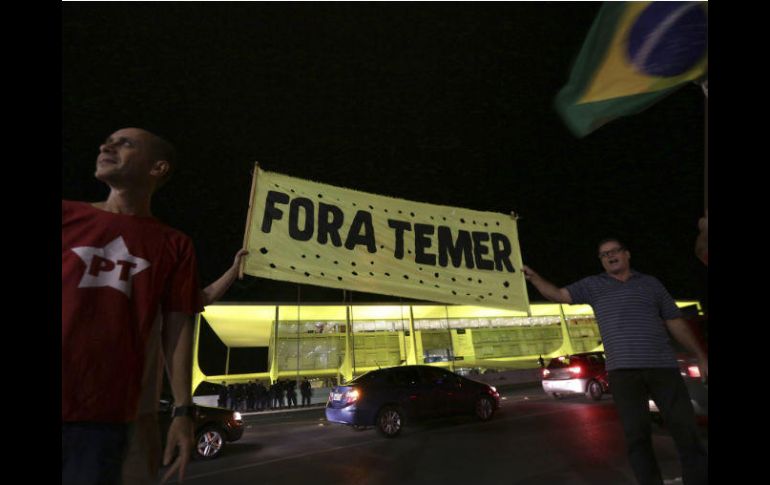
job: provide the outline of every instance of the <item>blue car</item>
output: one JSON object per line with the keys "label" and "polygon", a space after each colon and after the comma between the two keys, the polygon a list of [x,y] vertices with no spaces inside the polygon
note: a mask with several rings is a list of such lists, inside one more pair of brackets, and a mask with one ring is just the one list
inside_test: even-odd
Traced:
{"label": "blue car", "polygon": [[406,419],[424,418],[462,414],[474,414],[482,421],[489,420],[500,405],[500,395],[493,386],[468,379],[438,367],[423,365],[410,365],[383,369],[367,372],[343,386],[336,386],[331,390],[325,411],[327,421],[351,426],[359,430],[374,426],[385,437],[392,438],[399,434]]}

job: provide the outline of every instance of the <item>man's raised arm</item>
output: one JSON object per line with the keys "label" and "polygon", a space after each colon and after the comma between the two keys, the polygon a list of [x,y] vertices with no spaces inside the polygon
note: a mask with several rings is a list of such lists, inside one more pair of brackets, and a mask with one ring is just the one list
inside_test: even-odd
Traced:
{"label": "man's raised arm", "polygon": [[564,288],[559,288],[555,285],[542,277],[528,266],[524,265],[522,269],[526,279],[532,283],[545,298],[553,302],[571,304],[572,302],[572,298],[568,290]]}

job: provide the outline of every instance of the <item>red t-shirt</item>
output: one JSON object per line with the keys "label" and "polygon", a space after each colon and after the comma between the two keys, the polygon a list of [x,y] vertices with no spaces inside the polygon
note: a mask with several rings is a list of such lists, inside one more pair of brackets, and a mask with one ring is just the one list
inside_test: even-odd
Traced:
{"label": "red t-shirt", "polygon": [[62,201],[62,421],[131,422],[136,416],[148,337],[154,321],[159,315],[169,312],[179,312],[191,315],[202,310],[197,264],[193,244],[189,237],[153,218],[110,213],[83,202]]}

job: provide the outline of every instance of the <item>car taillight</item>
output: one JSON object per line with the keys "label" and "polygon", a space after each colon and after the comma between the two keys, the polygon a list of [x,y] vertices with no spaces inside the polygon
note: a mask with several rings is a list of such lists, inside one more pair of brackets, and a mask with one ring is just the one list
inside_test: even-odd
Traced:
{"label": "car taillight", "polygon": [[701,376],[700,370],[698,366],[694,365],[692,365],[687,367],[687,372],[690,378],[700,378]]}
{"label": "car taillight", "polygon": [[542,372],[542,376],[544,377],[548,377],[546,376],[550,375],[550,371],[547,369],[543,369]]}
{"label": "car taillight", "polygon": [[347,404],[351,404],[355,402],[360,398],[360,394],[359,390],[355,389],[350,389],[346,394],[346,398],[345,403]]}
{"label": "car taillight", "polygon": [[573,366],[568,368],[569,372],[576,376],[582,375],[581,374],[583,370],[581,366]]}

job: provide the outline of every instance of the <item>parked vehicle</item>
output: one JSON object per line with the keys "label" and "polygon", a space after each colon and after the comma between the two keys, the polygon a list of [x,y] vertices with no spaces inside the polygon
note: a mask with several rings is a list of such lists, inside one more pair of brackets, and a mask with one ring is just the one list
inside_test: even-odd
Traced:
{"label": "parked vehicle", "polygon": [[461,414],[474,414],[482,421],[489,420],[500,406],[500,396],[496,389],[492,386],[463,377],[438,367],[423,365],[411,365],[380,369],[365,373],[345,385],[334,387],[330,392],[325,412],[327,421],[351,426],[358,430],[373,426],[385,437],[392,438],[400,433],[406,420]]}
{"label": "parked vehicle", "polygon": [[[240,413],[229,409],[210,407],[195,405],[194,420],[195,438],[196,442],[193,457],[199,459],[212,459],[218,457],[225,447],[226,443],[239,440],[243,434],[243,421]],[[160,400],[159,417],[161,429],[161,435],[164,441],[171,421],[172,404],[166,400]]]}
{"label": "parked vehicle", "polygon": [[551,359],[548,365],[542,372],[542,386],[544,391],[557,400],[567,394],[583,394],[596,401],[600,400],[604,394],[610,392],[605,365],[605,357],[603,352],[588,352],[562,356]]}

